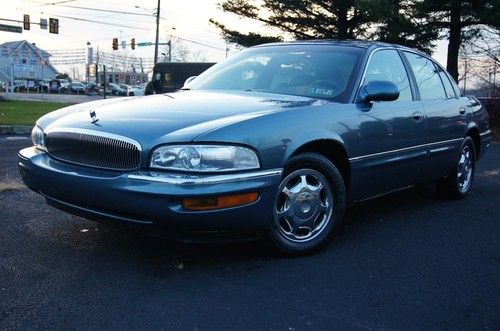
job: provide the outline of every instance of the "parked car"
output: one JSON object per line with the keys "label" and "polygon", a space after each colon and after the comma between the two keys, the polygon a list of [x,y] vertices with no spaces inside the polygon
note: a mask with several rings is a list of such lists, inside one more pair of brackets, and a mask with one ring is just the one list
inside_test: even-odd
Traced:
{"label": "parked car", "polygon": [[40,79],[36,81],[37,90],[40,92],[48,93],[49,91],[50,79]]}
{"label": "parked car", "polygon": [[83,83],[79,82],[72,82],[68,84],[68,87],[67,87],[70,93],[84,94],[85,92],[86,87]]}
{"label": "parked car", "polygon": [[141,96],[145,95],[145,89],[146,83],[145,83],[138,85],[130,89],[130,90],[128,93],[129,96]]}
{"label": "parked car", "polygon": [[454,81],[440,65],[424,53],[398,45],[357,41],[300,41],[265,45],[249,48],[214,66],[189,83],[189,90],[134,99],[100,101],[71,106],[48,114],[38,120],[32,134],[33,146],[19,151],[20,173],[27,186],[43,195],[49,204],[74,214],[118,225],[131,225],[156,235],[168,235],[185,240],[236,239],[267,236],[280,251],[289,254],[306,254],[323,247],[335,234],[341,222],[348,203],[417,184],[434,182],[441,193],[453,198],[464,198],[471,190],[476,164],[489,146],[491,134],[486,111],[476,98],[462,96]]}
{"label": "parked car", "polygon": [[132,88],[130,85],[124,84],[117,84],[123,91],[125,96],[128,96]]}
{"label": "parked car", "polygon": [[37,81],[34,79],[27,79],[26,82],[27,89],[25,89],[29,92],[34,91],[38,91],[39,89],[38,84],[37,86]]}
{"label": "parked car", "polygon": [[102,93],[102,91],[97,84],[93,82],[90,82],[86,84],[85,89],[85,93],[91,95],[101,95]]}
{"label": "parked car", "polygon": [[61,89],[61,85],[60,81],[56,79],[53,79],[49,81],[49,92],[52,93],[60,93]]}
{"label": "parked car", "polygon": [[[122,96],[126,96],[127,95],[127,91],[119,86],[118,84],[112,83],[107,83],[106,88],[108,92],[112,95]],[[104,83],[100,85],[104,86]]]}
{"label": "parked car", "polygon": [[64,93],[68,93],[69,91],[69,87],[70,81],[66,79],[58,79],[58,80],[60,84],[60,92]]}
{"label": "parked car", "polygon": [[28,87],[28,83],[27,80],[19,79],[18,80],[14,80],[14,91],[17,92],[23,92],[27,91]]}

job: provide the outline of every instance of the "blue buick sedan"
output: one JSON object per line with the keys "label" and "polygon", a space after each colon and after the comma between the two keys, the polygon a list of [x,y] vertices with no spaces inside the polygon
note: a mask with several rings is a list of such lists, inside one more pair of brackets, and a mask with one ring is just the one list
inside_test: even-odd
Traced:
{"label": "blue buick sedan", "polygon": [[266,236],[280,252],[288,254],[306,254],[323,247],[335,235],[349,203],[421,183],[434,182],[439,192],[453,198],[464,198],[471,190],[476,163],[489,145],[490,133],[487,112],[476,98],[462,96],[456,84],[442,67],[426,54],[397,45],[357,41],[301,41],[261,45],[247,49],[208,70],[187,84],[181,91],[153,96],[97,101],[70,106],[45,115],[37,121],[32,133],[33,146],[19,151],[19,170],[26,185],[46,198],[47,203],[64,211],[98,221],[129,226],[151,234],[192,241],[249,239]]}

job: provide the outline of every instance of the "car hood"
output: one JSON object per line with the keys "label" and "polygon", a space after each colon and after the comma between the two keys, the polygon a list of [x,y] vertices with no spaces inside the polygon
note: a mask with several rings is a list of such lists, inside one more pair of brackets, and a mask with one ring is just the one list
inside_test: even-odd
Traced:
{"label": "car hood", "polygon": [[[68,128],[101,131],[121,135],[136,140],[144,146],[170,142],[184,142],[193,140],[196,136],[223,126],[265,115],[273,112],[325,103],[326,101],[302,97],[250,92],[229,92],[181,91],[176,93],[139,97],[102,100],[75,105],[53,112],[41,118],[37,124],[47,132],[61,130]],[[95,112],[97,121],[92,124],[91,112]]]}

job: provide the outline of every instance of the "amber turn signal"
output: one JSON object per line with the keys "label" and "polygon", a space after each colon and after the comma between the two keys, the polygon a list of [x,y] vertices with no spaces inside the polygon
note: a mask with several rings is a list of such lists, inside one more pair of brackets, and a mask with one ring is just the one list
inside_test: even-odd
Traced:
{"label": "amber turn signal", "polygon": [[219,209],[233,207],[248,204],[254,202],[258,199],[258,193],[254,192],[250,193],[247,193],[235,195],[224,196],[218,197],[196,198],[187,198],[182,200],[182,205],[185,209],[194,210],[206,210]]}

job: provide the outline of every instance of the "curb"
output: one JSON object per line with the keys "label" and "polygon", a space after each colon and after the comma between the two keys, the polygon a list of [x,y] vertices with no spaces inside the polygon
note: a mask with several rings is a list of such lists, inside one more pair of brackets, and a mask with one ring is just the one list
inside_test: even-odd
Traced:
{"label": "curb", "polygon": [[0,135],[26,135],[30,134],[33,127],[34,126],[20,125],[0,125]]}

